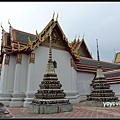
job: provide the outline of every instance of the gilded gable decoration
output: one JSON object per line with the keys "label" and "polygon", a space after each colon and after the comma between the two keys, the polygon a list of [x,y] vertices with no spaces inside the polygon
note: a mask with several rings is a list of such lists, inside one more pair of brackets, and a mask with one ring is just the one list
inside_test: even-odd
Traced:
{"label": "gilded gable decoration", "polygon": [[9,65],[10,57],[10,55],[6,54],[5,59],[4,65]]}
{"label": "gilded gable decoration", "polygon": [[30,63],[35,63],[35,53],[31,53],[30,56],[29,64]]}
{"label": "gilded gable decoration", "polygon": [[2,52],[5,52],[5,48],[3,46],[2,48]]}
{"label": "gilded gable decoration", "polygon": [[78,57],[82,56],[85,57],[92,58],[92,57],[85,43],[84,38],[84,34],[82,40],[80,40],[80,36],[79,34],[77,41],[76,39],[76,35],[73,41],[71,42],[72,48],[71,49],[74,55]]}
{"label": "gilded gable decoration", "polygon": [[[52,37],[51,44],[52,42],[52,47],[57,49],[66,50],[66,48],[61,39],[59,35],[55,29],[53,29],[52,32]],[[44,43],[43,41],[41,45],[44,46],[49,46],[49,35],[44,41]]]}
{"label": "gilded gable decoration", "polygon": [[18,53],[20,54],[17,54],[16,60],[16,64],[21,64],[22,58],[22,54]]}

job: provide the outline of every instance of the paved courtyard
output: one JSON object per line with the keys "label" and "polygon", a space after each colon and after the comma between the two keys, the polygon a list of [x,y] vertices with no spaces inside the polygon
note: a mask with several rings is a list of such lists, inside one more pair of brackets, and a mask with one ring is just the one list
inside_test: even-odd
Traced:
{"label": "paved courtyard", "polygon": [[53,114],[38,114],[34,113],[26,108],[20,107],[7,107],[7,109],[12,116],[14,116],[11,118],[56,118],[54,119],[59,118],[120,118],[120,106],[110,107],[97,107],[87,106],[85,102],[86,101],[82,102],[81,102],[77,104],[73,104],[73,110],[70,112],[57,113]]}

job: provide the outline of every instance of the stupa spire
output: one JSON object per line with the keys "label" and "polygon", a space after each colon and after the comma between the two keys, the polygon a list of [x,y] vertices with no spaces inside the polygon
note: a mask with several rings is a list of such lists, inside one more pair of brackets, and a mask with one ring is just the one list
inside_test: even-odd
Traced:
{"label": "stupa spire", "polygon": [[50,26],[50,38],[49,51],[49,58],[48,62],[51,63],[52,61],[52,48],[51,44],[52,38],[52,28]]}
{"label": "stupa spire", "polygon": [[99,54],[98,43],[98,39],[96,39],[97,45],[97,55],[98,63],[98,67],[97,71],[96,78],[100,78],[105,77],[103,73],[103,70],[101,69],[100,60]]}
{"label": "stupa spire", "polygon": [[46,70],[46,73],[55,73],[54,65],[52,59],[52,28],[50,26],[50,37],[49,50],[49,55],[48,62]]}
{"label": "stupa spire", "polygon": [[101,67],[100,64],[100,59],[99,54],[98,43],[98,39],[96,39],[97,45],[97,53],[98,65],[99,69]]}

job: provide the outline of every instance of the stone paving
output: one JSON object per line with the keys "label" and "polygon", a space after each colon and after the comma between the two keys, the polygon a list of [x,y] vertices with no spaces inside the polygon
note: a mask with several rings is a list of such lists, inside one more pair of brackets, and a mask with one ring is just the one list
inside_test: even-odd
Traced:
{"label": "stone paving", "polygon": [[34,113],[26,108],[20,107],[7,107],[8,111],[10,112],[13,117],[11,118],[40,118],[38,119],[43,118],[56,118],[54,119],[59,118],[59,119],[62,118],[73,118],[71,119],[76,118],[120,118],[120,106],[108,107],[99,107],[87,106],[85,102],[86,101],[82,102],[81,102],[77,104],[73,104],[73,110],[70,112],[57,113],[53,114],[38,114]]}

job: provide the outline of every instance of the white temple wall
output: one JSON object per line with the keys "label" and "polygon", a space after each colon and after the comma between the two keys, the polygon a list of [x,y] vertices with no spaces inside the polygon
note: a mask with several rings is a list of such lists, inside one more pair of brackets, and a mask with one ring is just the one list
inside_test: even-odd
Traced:
{"label": "white temple wall", "polygon": [[28,55],[28,62],[27,75],[27,86],[26,84],[27,91],[25,92],[30,93],[32,93],[34,90],[34,82],[31,81],[34,81],[34,63],[32,63],[32,66],[30,62],[29,64],[30,56],[31,55]]}
{"label": "white temple wall", "polygon": [[72,67],[71,72],[71,90],[74,92],[78,92],[77,89],[77,83],[76,85],[77,81],[77,71],[73,68],[75,67]]}
{"label": "white temple wall", "polygon": [[2,87],[1,76],[0,74],[0,93],[2,89]]}
{"label": "white temple wall", "polygon": [[[54,59],[57,63],[57,68],[55,68],[55,72],[57,75],[58,79],[62,85],[62,89],[66,92],[66,91],[68,92],[72,91],[73,88],[71,87],[72,85],[72,81],[71,70],[72,68],[70,62],[71,54],[70,56],[69,52],[61,50],[53,49],[52,50],[52,58],[54,62]],[[49,48],[45,47],[40,47],[36,49],[32,52],[35,53],[35,62],[33,70],[34,68],[34,80],[35,82],[33,83],[34,87],[34,92],[35,92],[39,89],[39,85],[43,79],[46,69],[47,62],[49,57]],[[75,82],[74,84],[76,84]]]}
{"label": "white temple wall", "polygon": [[1,92],[5,92],[6,91],[6,88],[4,88],[5,90],[3,90],[3,85],[4,76],[5,68],[4,64],[5,58],[5,53],[3,56],[2,66],[1,73]]}
{"label": "white temple wall", "polygon": [[20,75],[20,83],[19,81],[20,91],[21,93],[25,93],[27,88],[26,85],[27,87],[27,78],[28,64],[28,55],[22,54],[21,68]]}
{"label": "white temple wall", "polygon": [[35,61],[33,69],[34,69],[33,72],[34,72],[33,75],[34,82],[33,83],[33,90],[35,91],[32,91],[36,93],[39,88],[40,90],[39,85],[43,79],[44,74],[46,69],[46,65],[48,60],[48,48],[47,50],[41,47],[40,47],[36,49],[32,52],[35,53]]}
{"label": "white temple wall", "polygon": [[79,103],[80,99],[80,96],[78,91],[77,90],[77,83],[76,85],[77,81],[77,73],[75,69],[73,68],[75,67],[72,67],[71,72],[71,84],[70,88],[71,86],[71,91],[66,91],[66,98],[68,98],[69,99],[71,103]]}
{"label": "white temple wall", "polygon": [[[12,71],[15,71],[15,66],[16,62],[15,59],[16,61],[15,56],[11,55],[10,58],[9,65],[6,65],[4,64],[5,60],[6,53],[3,58],[2,66],[1,75],[1,92],[6,93],[12,93],[13,92],[14,78],[14,73],[16,73]],[[6,74],[4,73],[7,72]]]}
{"label": "white temple wall", "polygon": [[115,97],[116,95],[119,99],[120,101],[120,84],[110,84],[110,89],[114,90],[112,91],[115,92]]}
{"label": "white temple wall", "polygon": [[14,77],[15,71],[14,73],[15,69],[16,61],[16,56],[12,55],[11,54],[9,63],[8,68],[8,77],[7,90],[8,93],[12,93],[13,92],[14,84]]}
{"label": "white temple wall", "polygon": [[70,52],[64,51],[57,50],[53,51],[53,61],[54,59],[57,63],[56,74],[58,75],[58,79],[62,85],[62,89],[66,92],[70,92],[73,91],[71,85],[72,87],[72,78],[71,69],[72,69],[70,61],[71,57],[72,56],[68,53]]}
{"label": "white temple wall", "polygon": [[81,100],[85,100],[86,99],[86,95],[89,94],[90,94],[91,90],[91,86],[90,85],[92,81],[94,78],[95,74],[92,73],[78,72],[77,77],[77,91],[79,92],[80,98]]}

